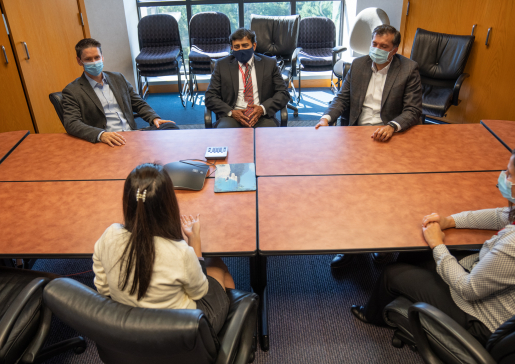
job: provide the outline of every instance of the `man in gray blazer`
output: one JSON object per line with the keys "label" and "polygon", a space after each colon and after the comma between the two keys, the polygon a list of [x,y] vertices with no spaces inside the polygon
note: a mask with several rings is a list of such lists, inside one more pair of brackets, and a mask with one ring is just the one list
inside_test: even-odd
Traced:
{"label": "man in gray blazer", "polygon": [[133,116],[133,111],[138,113],[150,126],[140,130],[162,130],[179,129],[173,121],[162,120],[156,112],[134,91],[132,86],[121,73],[103,71],[103,57],[101,51],[101,44],[93,39],[87,38],[78,42],[75,48],[79,65],[85,69],[83,75],[67,85],[63,91],[64,126],[68,134],[84,139],[93,143],[102,142],[112,147],[124,145],[127,140],[118,132],[134,130],[138,129]]}
{"label": "man in gray blazer", "polygon": [[393,27],[389,25],[382,25],[374,28],[369,55],[358,58],[354,60],[349,71],[346,76],[341,89],[328,108],[316,127],[325,126],[342,115],[346,125],[379,125],[372,135],[373,140],[385,142],[391,138],[395,132],[404,131],[418,123],[422,112],[422,87],[417,63],[396,53],[401,40],[399,32]]}
{"label": "man in gray blazer", "polygon": [[217,121],[214,127],[221,128],[248,127],[274,127],[280,125],[273,115],[286,106],[290,98],[285,81],[283,79],[275,59],[262,55],[254,54],[257,45],[255,32],[247,29],[241,28],[230,35],[231,47],[233,54],[217,61],[205,97],[206,107],[217,115]]}

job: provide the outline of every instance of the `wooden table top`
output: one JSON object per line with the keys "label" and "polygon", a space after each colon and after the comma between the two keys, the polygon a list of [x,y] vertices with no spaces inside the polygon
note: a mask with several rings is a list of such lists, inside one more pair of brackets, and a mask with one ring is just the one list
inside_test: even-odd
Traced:
{"label": "wooden table top", "polygon": [[462,125],[419,125],[397,134],[389,141],[385,143],[373,141],[370,136],[377,127],[324,127],[317,130],[313,127],[283,128],[259,128],[255,130],[256,150],[256,171],[258,176],[356,174],[401,173],[504,170],[510,153],[480,124]]}
{"label": "wooden table top", "polygon": [[515,121],[497,120],[481,120],[487,126],[502,140],[507,144],[510,149],[515,150]]}
{"label": "wooden table top", "polygon": [[2,163],[8,154],[30,133],[27,129],[22,131],[17,131],[0,133],[0,163]]}
{"label": "wooden table top", "polygon": [[228,163],[254,163],[254,140],[253,129],[242,129],[155,131],[137,131],[124,133],[127,145],[112,148],[102,143],[95,144],[64,134],[39,134],[29,135],[24,141],[0,166],[0,181],[100,180],[117,179],[125,179],[133,168],[142,163],[157,162],[164,164],[184,159],[204,159],[207,146],[227,146],[229,150],[226,160],[218,160],[217,164]]}
{"label": "wooden table top", "polygon": [[[446,216],[463,211],[507,206],[507,202],[496,188],[498,172],[471,172],[467,173],[449,173],[374,175],[287,177],[258,177],[259,203],[259,251],[268,255],[291,254],[310,254],[337,252],[425,249],[427,245],[423,239],[421,224],[423,216],[435,212]],[[471,245],[480,245],[497,232],[485,230],[448,229],[446,233],[445,243],[450,246]]]}
{"label": "wooden table top", "polygon": [[[107,227],[116,222],[123,223],[122,198],[124,181],[59,181],[55,182],[0,182],[0,229],[2,237],[0,241],[0,256],[22,258],[65,257],[90,257],[93,253],[95,244]],[[202,247],[204,252],[219,255],[253,255],[256,251],[256,192],[224,193],[214,194],[214,179],[208,179],[202,191],[176,191],[182,214],[201,214]]]}

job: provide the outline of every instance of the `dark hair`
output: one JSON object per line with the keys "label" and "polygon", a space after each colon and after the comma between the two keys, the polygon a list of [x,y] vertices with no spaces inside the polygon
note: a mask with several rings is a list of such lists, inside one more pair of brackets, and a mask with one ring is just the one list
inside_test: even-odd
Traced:
{"label": "dark hair", "polygon": [[[151,280],[155,257],[154,236],[172,240],[183,240],[182,234],[179,208],[172,181],[162,165],[149,163],[137,166],[129,175],[124,183],[123,202],[123,211],[125,223],[125,227],[131,234],[126,247],[121,257],[119,289],[124,291],[132,274],[133,280],[130,290],[131,295],[137,291],[139,300],[145,295]],[[137,199],[138,188],[140,194],[146,194],[144,202],[142,198]]]}
{"label": "dark hair", "polygon": [[82,52],[84,49],[91,48],[99,48],[101,54],[102,52],[101,47],[101,43],[96,40],[92,38],[86,38],[81,40],[76,44],[75,48],[76,54],[78,58],[81,58]]}
{"label": "dark hair", "polygon": [[254,31],[244,28],[240,28],[235,31],[229,36],[229,40],[232,46],[233,41],[238,40],[240,40],[244,38],[248,38],[251,42],[252,44],[256,43],[256,35]]}
{"label": "dark hair", "polygon": [[372,35],[372,39],[377,35],[393,34],[394,36],[393,43],[394,47],[398,47],[400,45],[401,39],[401,35],[399,31],[394,27],[390,25],[383,24],[378,26],[373,30]]}
{"label": "dark hair", "polygon": [[[508,218],[510,223],[514,223],[515,219],[515,209],[514,205],[510,200],[509,205],[509,207],[510,209]],[[512,156],[515,156],[515,148],[512,152]],[[515,168],[515,158],[513,158],[513,163]]]}

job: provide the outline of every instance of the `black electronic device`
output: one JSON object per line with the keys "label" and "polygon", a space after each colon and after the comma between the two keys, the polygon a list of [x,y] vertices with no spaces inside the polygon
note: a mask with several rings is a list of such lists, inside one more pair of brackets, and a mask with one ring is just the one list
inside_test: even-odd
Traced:
{"label": "black electronic device", "polygon": [[203,186],[209,170],[209,165],[203,163],[198,161],[185,160],[166,164],[164,168],[171,178],[175,189],[197,190],[201,190]]}

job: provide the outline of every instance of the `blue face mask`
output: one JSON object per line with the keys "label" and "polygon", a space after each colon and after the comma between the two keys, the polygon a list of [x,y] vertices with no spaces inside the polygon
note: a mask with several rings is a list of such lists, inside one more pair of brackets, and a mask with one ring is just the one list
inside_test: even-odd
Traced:
{"label": "blue face mask", "polygon": [[84,64],[84,68],[87,73],[93,76],[97,76],[100,75],[103,69],[103,61],[101,60],[94,62],[82,63]]}
{"label": "blue face mask", "polygon": [[509,200],[510,202],[515,203],[515,198],[513,198],[512,193],[512,182],[511,182],[507,180],[506,171],[502,171],[499,176],[497,186],[501,193],[503,197]]}
{"label": "blue face mask", "polygon": [[385,63],[389,60],[388,59],[390,52],[387,52],[378,48],[374,47],[370,47],[369,55],[373,62],[380,65]]}
{"label": "blue face mask", "polygon": [[252,57],[254,53],[254,49],[255,48],[251,47],[248,49],[237,50],[233,50],[233,54],[236,59],[241,63],[244,64],[248,62]]}

